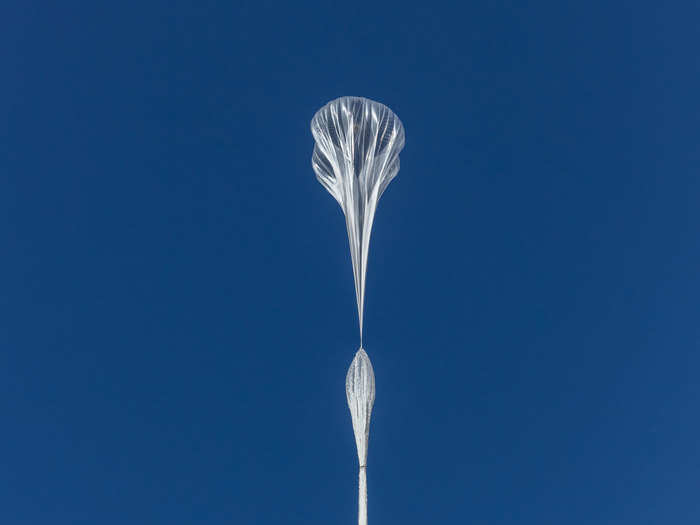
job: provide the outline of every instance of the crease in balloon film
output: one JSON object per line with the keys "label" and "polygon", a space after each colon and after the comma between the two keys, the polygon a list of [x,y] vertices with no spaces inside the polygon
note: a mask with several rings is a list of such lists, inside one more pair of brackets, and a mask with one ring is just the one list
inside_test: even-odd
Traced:
{"label": "crease in balloon film", "polygon": [[371,232],[378,201],[388,185],[397,174],[400,166],[399,155],[405,143],[405,135],[402,123],[389,108],[380,103],[359,97],[342,97],[328,103],[316,113],[311,122],[311,129],[315,142],[312,160],[312,165],[318,180],[336,200],[340,204],[345,216],[354,277],[360,334],[361,346],[362,342],[366,273]]}

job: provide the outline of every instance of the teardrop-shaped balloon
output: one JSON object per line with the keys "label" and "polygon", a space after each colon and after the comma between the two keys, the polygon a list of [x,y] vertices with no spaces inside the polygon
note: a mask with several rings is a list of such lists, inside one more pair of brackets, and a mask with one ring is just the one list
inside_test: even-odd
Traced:
{"label": "teardrop-shaped balloon", "polygon": [[362,97],[342,97],[328,103],[316,113],[311,122],[311,131],[316,143],[313,152],[312,165],[318,180],[340,204],[345,214],[353,268],[361,341],[362,337],[366,270],[371,230],[378,201],[391,180],[396,176],[399,170],[399,154],[405,144],[405,135],[402,123],[390,109],[379,103]]}

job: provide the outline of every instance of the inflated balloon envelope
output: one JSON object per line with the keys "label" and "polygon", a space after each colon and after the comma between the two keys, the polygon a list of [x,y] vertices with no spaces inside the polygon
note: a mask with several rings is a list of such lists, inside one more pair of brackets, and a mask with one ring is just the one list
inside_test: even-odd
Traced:
{"label": "inflated balloon envelope", "polygon": [[372,226],[377,205],[382,194],[399,170],[399,153],[403,149],[405,138],[403,125],[393,112],[383,104],[359,97],[342,97],[327,104],[316,113],[311,123],[311,131],[316,142],[313,153],[312,164],[318,180],[339,203],[345,215],[354,275],[361,341],[363,328],[363,314],[367,260]]}
{"label": "inflated balloon envelope", "polygon": [[362,341],[366,271],[371,231],[377,204],[383,192],[399,170],[399,154],[406,142],[403,125],[393,112],[382,104],[362,97],[342,97],[328,103],[316,113],[311,122],[311,130],[316,143],[313,151],[312,164],[318,180],[340,204],[345,216],[354,276],[360,334],[360,347],[353,360],[346,378],[346,396],[351,413],[359,460],[359,501],[358,524],[367,524],[366,489],[366,465],[370,418],[375,395],[375,383],[372,365],[363,347]]}

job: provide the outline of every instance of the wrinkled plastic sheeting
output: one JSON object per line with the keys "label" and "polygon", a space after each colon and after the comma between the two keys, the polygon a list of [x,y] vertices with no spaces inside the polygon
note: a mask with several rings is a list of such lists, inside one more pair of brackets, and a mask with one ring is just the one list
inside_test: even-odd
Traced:
{"label": "wrinkled plastic sheeting", "polygon": [[318,180],[340,204],[345,214],[353,268],[361,341],[362,337],[366,270],[371,230],[378,201],[385,189],[399,171],[399,154],[405,144],[405,135],[402,123],[389,108],[377,102],[362,97],[342,97],[328,103],[316,113],[311,122],[311,131],[316,143],[313,151],[312,164]]}

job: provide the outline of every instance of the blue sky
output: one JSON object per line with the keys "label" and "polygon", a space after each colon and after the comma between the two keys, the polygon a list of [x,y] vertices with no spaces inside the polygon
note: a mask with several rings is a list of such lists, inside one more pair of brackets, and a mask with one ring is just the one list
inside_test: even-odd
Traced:
{"label": "blue sky", "polygon": [[309,123],[316,109],[339,95],[365,96],[389,105],[403,121],[407,135],[401,170],[380,201],[370,251],[365,312],[365,346],[373,361],[377,385],[368,464],[369,523],[695,525],[700,519],[700,388],[697,379],[700,362],[700,237],[698,4],[694,2],[563,2],[368,3],[182,2],[5,2],[0,18],[2,139],[0,143],[0,415],[0,522],[4,524],[350,524],[356,521],[356,457],[343,379],[359,342],[351,268],[341,209],[313,177]]}

